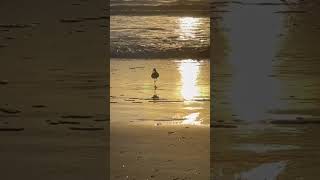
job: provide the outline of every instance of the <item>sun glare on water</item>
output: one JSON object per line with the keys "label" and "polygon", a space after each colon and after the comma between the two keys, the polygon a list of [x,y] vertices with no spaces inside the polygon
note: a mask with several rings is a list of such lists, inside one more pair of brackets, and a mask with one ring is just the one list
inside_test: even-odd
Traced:
{"label": "sun glare on water", "polygon": [[181,75],[181,80],[182,86],[180,91],[182,96],[184,99],[185,100],[191,100],[200,95],[199,89],[197,85],[197,81],[199,73],[199,62],[190,59],[188,60],[182,60],[179,66],[179,70]]}
{"label": "sun glare on water", "polygon": [[180,124],[184,124],[197,125],[201,125],[202,120],[201,122],[199,119],[199,117],[200,113],[198,112],[190,114],[186,116],[185,115],[185,120],[182,120],[184,121]]}
{"label": "sun glare on water", "polygon": [[180,39],[187,40],[191,39],[196,37],[196,30],[198,27],[200,22],[199,18],[189,17],[181,17],[183,18],[179,18],[179,23],[178,21],[180,34]]}

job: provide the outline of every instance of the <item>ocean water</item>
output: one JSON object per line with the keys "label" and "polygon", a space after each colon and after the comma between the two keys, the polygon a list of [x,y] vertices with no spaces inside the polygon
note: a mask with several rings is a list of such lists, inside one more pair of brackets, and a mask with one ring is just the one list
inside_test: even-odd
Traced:
{"label": "ocean water", "polygon": [[198,16],[207,16],[209,13],[210,5],[209,5],[212,0],[111,0],[110,4],[111,8],[111,15],[133,15],[131,14],[140,15],[157,15],[155,14],[165,15],[180,14]]}
{"label": "ocean water", "polygon": [[114,58],[164,58],[181,57],[186,58],[209,57],[210,21],[210,17],[193,13],[194,11],[205,12],[208,3],[207,0],[193,1],[159,0],[152,1],[148,0],[121,0],[119,1],[111,1],[111,28],[110,32],[111,56]]}
{"label": "ocean water", "polygon": [[195,58],[200,57],[208,57],[209,39],[209,23],[210,19],[205,17],[173,16],[111,16],[111,53],[112,57],[123,58],[159,58],[182,57],[188,58],[191,57]]}

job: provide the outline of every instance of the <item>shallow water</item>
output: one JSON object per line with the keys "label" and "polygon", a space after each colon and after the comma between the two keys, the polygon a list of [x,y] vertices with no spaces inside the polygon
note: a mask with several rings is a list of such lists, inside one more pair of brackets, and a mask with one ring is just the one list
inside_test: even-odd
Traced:
{"label": "shallow water", "polygon": [[[210,117],[210,111],[209,107],[210,103],[209,64],[209,60],[201,60],[183,59],[177,60],[173,59],[149,60],[135,59],[137,60],[111,59],[111,123],[136,123],[159,125],[177,125],[181,124],[186,125],[209,125]],[[154,82],[151,76],[152,70],[155,66],[160,75],[158,81],[156,82],[157,90],[154,90]],[[155,93],[160,98],[156,100],[152,99]]]}

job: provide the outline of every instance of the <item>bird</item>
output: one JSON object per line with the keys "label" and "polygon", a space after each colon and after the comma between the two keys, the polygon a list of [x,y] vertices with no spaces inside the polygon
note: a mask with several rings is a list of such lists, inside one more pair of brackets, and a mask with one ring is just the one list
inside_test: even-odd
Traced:
{"label": "bird", "polygon": [[151,75],[151,78],[154,79],[154,87],[156,90],[157,86],[155,84],[157,79],[159,78],[159,74],[156,69],[157,68],[153,68],[153,71]]}
{"label": "bird", "polygon": [[151,76],[153,79],[157,79],[159,77],[159,73],[157,72],[156,68],[153,68],[153,72],[152,72]]}

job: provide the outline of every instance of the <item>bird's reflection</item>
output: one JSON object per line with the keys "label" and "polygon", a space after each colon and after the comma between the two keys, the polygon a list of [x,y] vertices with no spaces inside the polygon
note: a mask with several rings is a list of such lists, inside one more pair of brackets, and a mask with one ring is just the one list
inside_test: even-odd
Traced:
{"label": "bird's reflection", "polygon": [[154,95],[152,97],[153,100],[159,100],[159,96],[157,95],[157,91],[155,87],[154,91]]}

